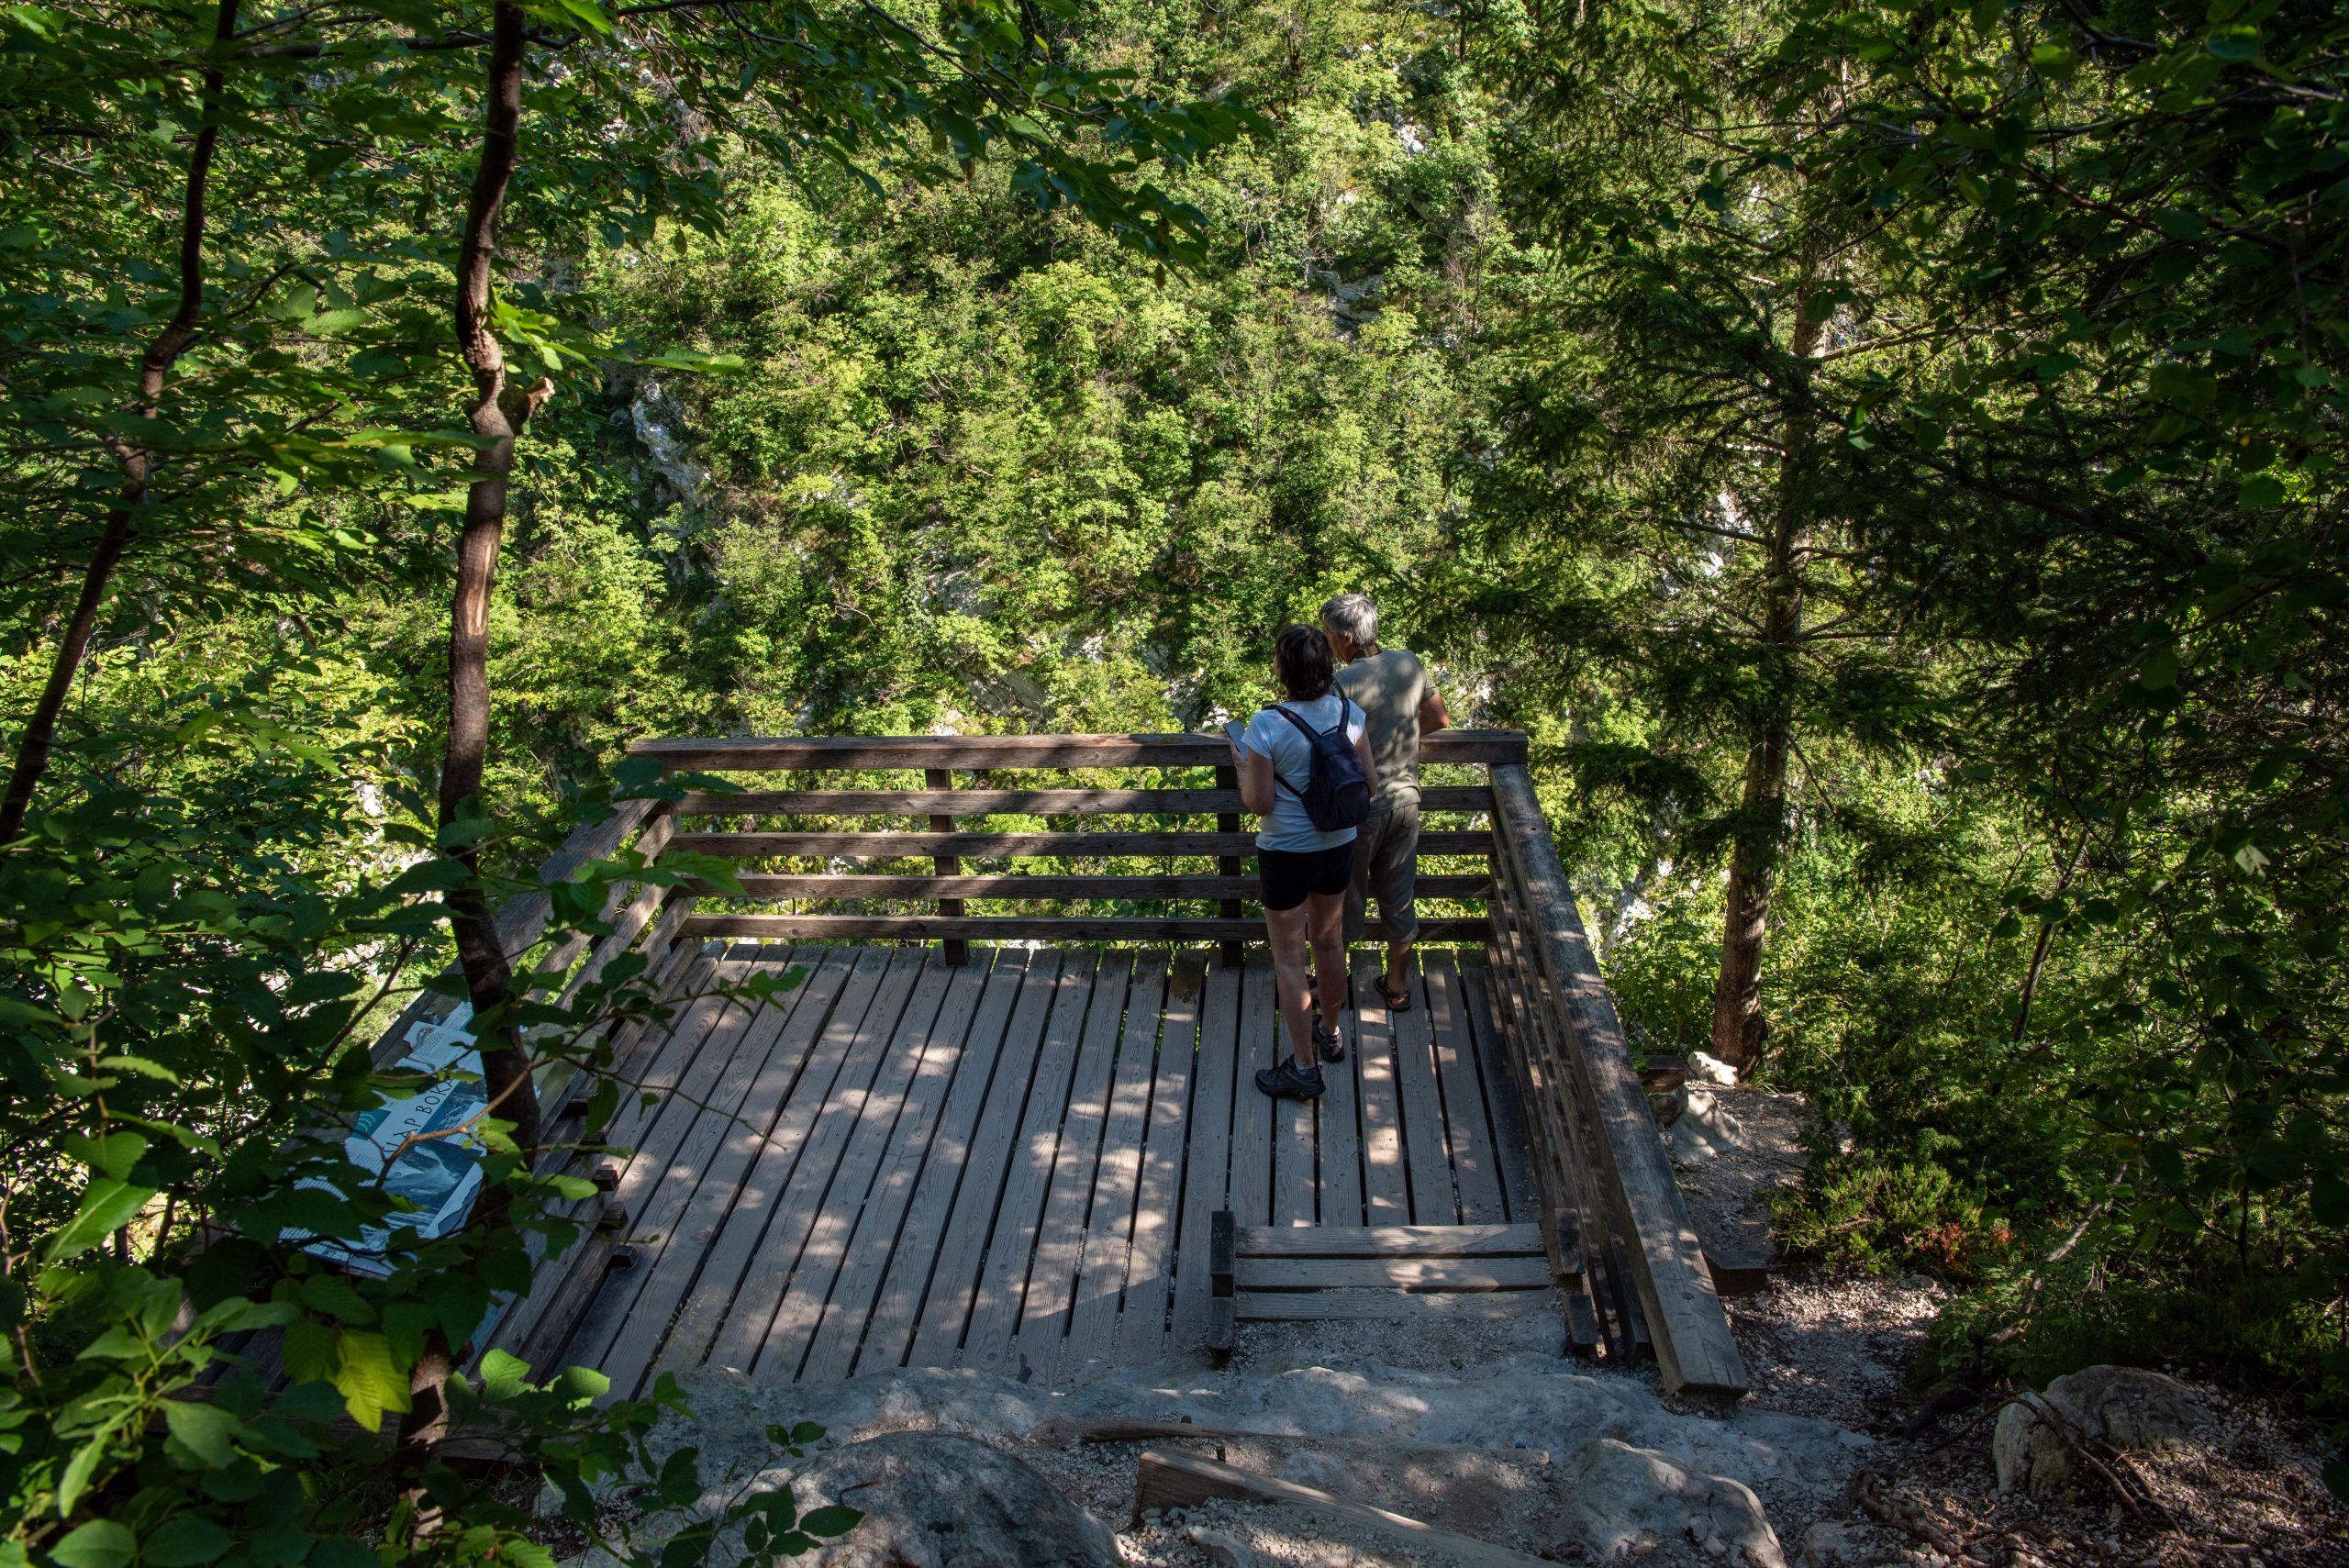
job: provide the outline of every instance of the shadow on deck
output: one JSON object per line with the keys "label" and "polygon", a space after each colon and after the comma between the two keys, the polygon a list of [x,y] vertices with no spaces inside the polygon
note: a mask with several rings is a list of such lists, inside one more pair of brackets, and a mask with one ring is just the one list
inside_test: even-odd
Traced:
{"label": "shadow on deck", "polygon": [[[1348,1058],[1319,1105],[1269,1101],[1245,1077],[1275,1056],[1277,1023],[1269,963],[1211,969],[1200,952],[981,950],[957,967],[934,950],[739,945],[682,964],[674,990],[687,996],[720,974],[797,963],[807,979],[773,1004],[688,1003],[670,1035],[636,1051],[647,1084],[669,1091],[638,1129],[617,1193],[633,1219],[634,1265],[607,1273],[559,1358],[598,1367],[627,1395],[663,1370],[722,1364],[768,1378],[824,1380],[905,1365],[958,1366],[1045,1382],[1197,1349],[1208,1323],[1210,1215],[1228,1207],[1242,1225],[1453,1227],[1534,1221],[1532,1184],[1478,965],[1436,955],[1400,1015],[1367,1009],[1347,1019]],[[1532,1288],[1484,1293],[1555,1310],[1546,1269]]]}

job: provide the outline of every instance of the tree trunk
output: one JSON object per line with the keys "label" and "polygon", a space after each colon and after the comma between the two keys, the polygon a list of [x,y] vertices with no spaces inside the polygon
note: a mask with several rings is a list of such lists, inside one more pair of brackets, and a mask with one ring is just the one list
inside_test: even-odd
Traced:
{"label": "tree trunk", "polygon": [[[444,829],[480,809],[489,718],[486,649],[488,612],[507,503],[508,480],[518,432],[551,389],[548,383],[526,391],[513,384],[489,322],[496,223],[516,162],[526,22],[519,6],[501,3],[495,7],[483,153],[472,188],[459,265],[454,325],[461,350],[474,379],[478,396],[468,413],[473,430],[488,444],[476,453],[459,550],[449,645],[449,729],[439,800],[439,821]],[[476,1019],[490,1014],[508,1001],[512,969],[499,941],[490,899],[479,878],[478,848],[464,842],[447,851],[469,872],[468,882],[448,897],[451,928]],[[515,1031],[506,1028],[481,1040],[485,1090],[499,1118],[515,1123],[515,1138],[527,1155],[536,1151],[540,1118],[526,1054]]]}
{"label": "tree trunk", "polygon": [[[520,6],[504,2],[495,6],[481,159],[472,185],[460,256],[453,322],[461,351],[474,380],[477,395],[468,413],[472,428],[487,444],[476,453],[460,542],[449,645],[449,727],[439,800],[439,821],[443,829],[480,811],[489,717],[486,648],[488,615],[517,437],[552,388],[545,380],[527,391],[513,384],[490,321],[497,219],[516,164],[527,22]],[[513,1027],[484,1028],[512,995],[513,970],[499,939],[475,844],[466,841],[445,851],[468,872],[466,882],[447,896],[449,917],[473,1014],[490,1115],[510,1123],[526,1165],[535,1156],[540,1138],[540,1116],[528,1052]],[[445,1337],[435,1328],[411,1375],[411,1408],[402,1424],[399,1461],[405,1469],[418,1465],[449,1429],[445,1385],[456,1360]],[[495,1230],[507,1224],[509,1198],[501,1185],[484,1184],[472,1221],[476,1229]],[[420,1530],[431,1528],[418,1497]]]}
{"label": "tree trunk", "polygon": [[[125,480],[84,573],[75,608],[61,638],[43,690],[21,736],[5,797],[0,795],[0,845],[16,841],[21,835],[32,796],[46,770],[59,718],[91,639],[113,574],[136,533],[136,517],[146,499],[152,456],[145,449],[126,443],[117,448]],[[168,370],[193,340],[204,289],[202,246],[206,224],[208,173],[217,150],[223,75],[217,66],[203,74],[198,127],[184,191],[179,262],[180,295],[173,317],[146,349],[140,360],[139,408],[145,419],[156,418]],[[222,0],[217,11],[215,41],[222,46],[232,40],[240,0]]]}
{"label": "tree trunk", "polygon": [[[1722,951],[1716,982],[1711,1052],[1744,1076],[1762,1061],[1768,1027],[1761,998],[1764,942],[1785,821],[1787,765],[1792,740],[1791,667],[1801,634],[1804,585],[1800,553],[1806,510],[1804,484],[1815,425],[1809,405],[1808,371],[1798,365],[1785,430],[1765,586],[1761,639],[1770,666],[1763,708],[1749,730],[1749,750],[1727,891]],[[1800,294],[1789,351],[1798,361],[1808,361],[1816,351],[1823,322],[1812,318],[1809,288]]]}

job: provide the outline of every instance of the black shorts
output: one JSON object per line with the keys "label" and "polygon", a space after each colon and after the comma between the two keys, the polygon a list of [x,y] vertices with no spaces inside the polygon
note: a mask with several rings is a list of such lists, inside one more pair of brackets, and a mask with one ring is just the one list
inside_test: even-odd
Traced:
{"label": "black shorts", "polygon": [[1267,910],[1283,911],[1297,907],[1309,895],[1336,895],[1344,894],[1350,886],[1355,845],[1353,840],[1341,844],[1314,851],[1258,850],[1262,904]]}

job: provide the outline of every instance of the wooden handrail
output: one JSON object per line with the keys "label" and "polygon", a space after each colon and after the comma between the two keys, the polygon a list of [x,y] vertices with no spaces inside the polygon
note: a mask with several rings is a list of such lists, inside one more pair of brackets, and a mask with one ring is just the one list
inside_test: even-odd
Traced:
{"label": "wooden handrail", "polygon": [[[688,791],[677,803],[679,817],[766,816],[871,816],[920,817],[947,812],[964,817],[999,816],[1189,815],[1239,812],[1241,805],[1237,789],[1055,789],[747,791],[731,795]],[[1494,799],[1487,785],[1429,786],[1420,791],[1422,812],[1491,812]]]}
{"label": "wooden handrail", "polygon": [[[672,840],[672,850],[739,859],[796,856],[932,857],[937,856],[1100,858],[1105,857],[1241,856],[1254,853],[1254,834],[1244,832],[1171,831],[1157,832],[911,833],[837,831],[807,832],[677,833]],[[1485,830],[1430,830],[1420,834],[1420,854],[1486,855],[1493,849],[1493,834]]]}
{"label": "wooden handrail", "polygon": [[[812,771],[923,769],[1089,769],[1143,765],[1212,767],[1229,762],[1228,742],[1222,735],[1178,734],[985,735],[973,736],[657,738],[629,742],[629,754],[654,759],[672,771]],[[1425,763],[1520,764],[1527,757],[1526,736],[1514,730],[1446,730],[1423,740],[1420,755]]]}
{"label": "wooden handrail", "polygon": [[[1002,917],[760,915],[694,915],[683,921],[682,935],[688,940],[713,937],[757,938],[772,940],[962,940],[982,942],[1007,940],[1078,941],[1259,940],[1265,931],[1262,918],[1083,916]],[[1423,944],[1485,941],[1490,930],[1486,919],[1471,918],[1421,919],[1418,940]]]}
{"label": "wooden handrail", "polygon": [[[883,873],[787,874],[741,873],[738,878],[744,898],[830,899],[862,898],[1036,900],[1179,899],[1253,899],[1261,889],[1258,878],[1203,873],[1158,875],[1028,875],[1009,874],[905,875]],[[1491,893],[1492,880],[1485,874],[1420,875],[1417,884],[1419,897],[1482,900]],[[687,880],[685,889],[699,897],[738,896],[704,879]]]}
{"label": "wooden handrail", "polygon": [[1637,1078],[1612,998],[1598,971],[1528,770],[1514,764],[1491,771],[1499,812],[1496,835],[1511,907],[1505,911],[1545,983],[1527,1001],[1561,1014],[1564,1084],[1595,1125],[1598,1171],[1609,1206],[1627,1236],[1630,1268],[1666,1387],[1742,1395],[1748,1381],[1659,1133]]}

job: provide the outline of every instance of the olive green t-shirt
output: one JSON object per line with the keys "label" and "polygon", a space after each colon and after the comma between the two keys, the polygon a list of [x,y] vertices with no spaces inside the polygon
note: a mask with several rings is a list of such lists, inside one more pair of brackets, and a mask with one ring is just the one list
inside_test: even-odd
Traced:
{"label": "olive green t-shirt", "polygon": [[1379,787],[1371,810],[1383,811],[1400,804],[1416,804],[1419,798],[1419,709],[1431,688],[1421,662],[1408,650],[1389,649],[1354,660],[1337,672],[1334,684],[1342,694],[1363,708],[1367,717],[1367,732]]}

